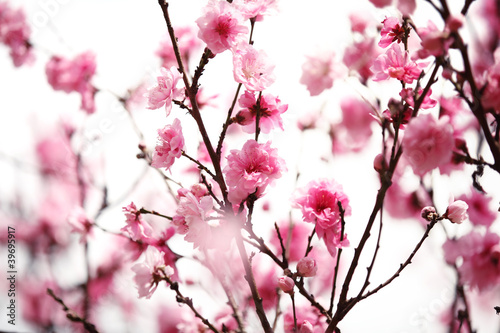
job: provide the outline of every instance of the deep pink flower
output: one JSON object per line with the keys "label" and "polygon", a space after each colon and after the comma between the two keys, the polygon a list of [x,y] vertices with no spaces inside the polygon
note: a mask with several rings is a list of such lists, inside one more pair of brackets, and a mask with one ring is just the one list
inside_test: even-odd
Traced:
{"label": "deep pink flower", "polygon": [[492,200],[492,197],[487,196],[472,188],[471,191],[468,195],[463,195],[458,198],[464,201],[469,205],[468,211],[469,219],[475,226],[482,225],[488,227],[494,222],[499,214],[495,211],[490,208],[490,204]]}
{"label": "deep pink flower", "polygon": [[261,196],[264,192],[267,186],[271,184],[277,179],[281,177],[283,171],[287,171],[283,160],[278,156],[277,149],[271,148],[271,143],[260,144],[252,139],[246,142],[241,150],[231,150],[230,154],[227,158],[228,165],[224,169],[229,190],[229,199],[234,205],[238,205],[243,201],[247,199],[248,195],[255,193],[257,197]]}
{"label": "deep pink flower", "polygon": [[[296,262],[300,260],[304,255],[306,251],[307,245],[307,239],[311,231],[311,227],[303,223],[294,223],[292,228],[289,246],[287,246],[288,237],[290,231],[289,222],[283,222],[279,224],[280,234],[284,242],[288,256],[289,262]],[[273,233],[270,241],[276,250],[277,255],[282,255],[282,251],[280,242],[277,233]]]}
{"label": "deep pink flower", "polygon": [[468,207],[467,203],[461,200],[457,200],[448,206],[446,211],[444,215],[443,216],[448,219],[452,222],[455,223],[460,224],[465,221],[468,217],[467,211]]}
{"label": "deep pink flower", "polygon": [[255,18],[256,21],[261,21],[265,15],[268,15],[277,10],[277,0],[233,0],[233,3],[238,9],[246,20],[247,19]]}
{"label": "deep pink flower", "polygon": [[15,66],[18,67],[26,63],[31,63],[34,58],[32,51],[32,45],[29,40],[31,32],[31,29],[27,21],[25,13],[21,8],[17,9],[12,9],[7,1],[0,3],[0,42],[4,44],[10,48],[10,55]]}
{"label": "deep pink flower", "polygon": [[175,159],[180,157],[182,155],[182,151],[184,147],[184,139],[180,120],[176,118],[172,124],[166,126],[162,129],[158,131],[158,140],[152,158],[151,166],[158,168],[166,168],[168,171],[175,161]]}
{"label": "deep pink flower", "polygon": [[134,241],[142,241],[147,243],[152,236],[153,231],[151,227],[142,217],[141,213],[137,209],[135,204],[132,202],[127,206],[123,207],[122,209],[125,215],[127,225],[120,230],[125,233]]}
{"label": "deep pink flower", "polygon": [[242,95],[241,95],[238,101],[239,105],[243,108],[236,116],[236,121],[243,126],[243,130],[248,133],[255,133],[256,125],[255,125],[257,113],[259,111],[259,127],[263,133],[268,133],[274,128],[278,127],[283,131],[283,122],[281,116],[288,108],[288,104],[282,104],[280,99],[270,94],[263,94],[260,98],[260,103],[257,105],[257,99],[254,92],[247,91]]}
{"label": "deep pink flower", "polygon": [[390,45],[394,42],[401,43],[405,36],[405,32],[403,28],[400,23],[399,19],[395,17],[386,17],[382,22],[383,26],[380,33],[382,37],[378,44],[380,47],[385,48]]}
{"label": "deep pink flower", "polygon": [[[496,234],[488,231],[483,235],[476,231],[473,231],[468,234],[458,239],[449,239],[444,243],[443,248],[445,255],[445,260],[450,264],[457,264],[461,277],[461,282],[483,291],[498,285],[500,281],[500,237]],[[461,264],[456,260],[461,257]]]}
{"label": "deep pink flower", "polygon": [[421,115],[411,120],[406,128],[403,140],[403,154],[412,167],[415,174],[421,176],[437,167],[450,161],[451,159],[454,146],[453,129],[449,122],[448,118],[444,117],[437,121],[431,114]]}
{"label": "deep pink flower", "polygon": [[303,257],[305,258],[300,259],[298,263],[297,264],[297,271],[300,276],[305,277],[311,277],[316,275],[318,268],[316,264],[316,260],[312,258],[308,257]]}
{"label": "deep pink flower", "polygon": [[134,280],[138,290],[139,298],[145,297],[149,299],[157,288],[158,284],[164,276],[170,277],[174,272],[170,266],[165,266],[165,263],[163,259],[163,254],[154,247],[150,245],[145,252],[145,261],[143,262],[134,264],[131,269],[135,272]]}
{"label": "deep pink flower", "polygon": [[95,113],[94,97],[96,90],[90,82],[95,72],[96,68],[95,55],[89,51],[78,55],[72,59],[67,59],[57,56],[53,56],[46,65],[45,70],[49,84],[56,90],[61,90],[67,93],[74,92],[80,93],[82,101],[81,108],[89,114]]}
{"label": "deep pink flower", "polygon": [[223,0],[210,0],[203,11],[203,16],[196,20],[199,29],[198,37],[206,43],[208,48],[215,54],[220,53],[228,49],[232,49],[240,42],[246,39],[246,35],[249,29],[244,24],[244,18],[238,10],[235,5]]}
{"label": "deep pink flower", "polygon": [[332,52],[324,52],[314,56],[307,56],[306,62],[302,66],[302,75],[300,79],[300,83],[305,85],[309,91],[311,96],[315,96],[332,87],[334,80],[339,74],[334,61],[336,55]]}
{"label": "deep pink flower", "polygon": [[[402,89],[399,95],[401,96],[403,100],[407,102],[411,107],[414,107],[416,98],[418,100],[421,96],[423,92],[423,90],[421,87],[415,97],[414,89],[410,88],[404,88],[406,89]],[[437,100],[431,99],[432,90],[430,89],[429,89],[421,104],[420,103],[420,108],[425,109],[433,108],[437,104]]]}
{"label": "deep pink flower", "polygon": [[292,293],[295,285],[294,280],[287,276],[281,276],[279,277],[278,278],[278,286],[283,292],[288,293]]}
{"label": "deep pink flower", "polygon": [[172,107],[172,102],[175,98],[175,100],[182,99],[184,96],[184,88],[177,88],[177,82],[181,79],[181,75],[175,66],[168,70],[162,67],[161,70],[161,75],[157,77],[157,85],[149,89],[145,95],[148,99],[148,109],[157,109],[165,105],[166,112],[167,116],[169,115]]}
{"label": "deep pink flower", "polygon": [[273,71],[275,66],[270,61],[266,54],[263,50],[258,50],[248,43],[241,43],[233,51],[233,73],[235,81],[243,84],[248,91],[262,91],[274,83],[275,79]]}
{"label": "deep pink flower", "polygon": [[[201,47],[201,42],[199,38],[198,39],[193,28],[187,26],[185,27],[180,27],[175,29],[175,34],[183,63],[188,64],[191,54]],[[167,68],[176,67],[178,66],[170,36],[166,33],[163,37],[158,48],[155,53],[162,61],[161,67]]]}
{"label": "deep pink flower", "polygon": [[374,81],[379,81],[394,78],[404,82],[410,84],[420,76],[421,70],[420,65],[417,64],[409,59],[407,52],[403,51],[399,44],[392,44],[391,48],[388,49],[385,54],[382,54],[377,57],[371,69],[374,74],[375,74]]}

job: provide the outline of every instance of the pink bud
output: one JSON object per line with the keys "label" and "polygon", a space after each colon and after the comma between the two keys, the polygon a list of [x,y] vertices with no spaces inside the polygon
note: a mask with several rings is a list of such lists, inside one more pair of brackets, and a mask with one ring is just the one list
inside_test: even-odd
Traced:
{"label": "pink bud", "polygon": [[422,218],[423,218],[428,221],[432,221],[436,216],[437,218],[436,210],[435,208],[431,206],[427,206],[422,209],[421,214]]}
{"label": "pink bud", "polygon": [[447,210],[443,216],[449,220],[454,223],[460,224],[465,221],[468,217],[467,211],[468,207],[467,203],[461,200],[457,200],[448,206]]}
{"label": "pink bud", "polygon": [[383,171],[383,165],[384,159],[382,154],[378,154],[375,158],[373,164],[375,170],[380,173],[381,172]]}
{"label": "pink bud", "polygon": [[310,322],[306,320],[304,320],[302,324],[300,326],[299,333],[312,333],[314,332],[314,328]]}
{"label": "pink bud", "polygon": [[300,276],[305,277],[311,277],[316,275],[317,271],[316,261],[311,258],[305,257],[301,259],[300,259],[297,265],[297,271]]}
{"label": "pink bud", "polygon": [[191,188],[191,192],[195,197],[200,198],[207,195],[208,194],[208,190],[206,186],[203,184],[194,184]]}
{"label": "pink bud", "polygon": [[293,291],[294,285],[294,281],[290,277],[284,276],[280,276],[282,277],[278,277],[278,285],[281,290],[286,293],[292,293]]}

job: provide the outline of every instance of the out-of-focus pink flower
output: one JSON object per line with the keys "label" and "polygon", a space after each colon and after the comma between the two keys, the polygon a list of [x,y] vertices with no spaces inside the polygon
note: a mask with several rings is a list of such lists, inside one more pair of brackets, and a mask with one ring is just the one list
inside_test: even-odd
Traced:
{"label": "out-of-focus pink flower", "polygon": [[[306,251],[307,245],[307,239],[312,229],[308,225],[301,223],[294,223],[293,226],[289,243],[288,247],[288,237],[290,230],[288,222],[283,222],[279,224],[280,235],[281,236],[288,255],[288,262],[296,262],[300,260],[304,255]],[[282,255],[282,250],[280,242],[278,238],[277,233],[273,233],[270,241],[276,250],[277,255]]]}
{"label": "out-of-focus pink flower", "polygon": [[216,327],[220,327],[221,332],[225,331],[222,328],[224,327],[226,331],[231,332],[237,332],[239,328],[233,312],[233,310],[228,307],[225,307],[224,309],[215,316],[215,323]]}
{"label": "out-of-focus pink flower", "polygon": [[416,1],[414,0],[398,0],[397,3],[397,7],[403,16],[411,16],[414,12],[416,8]]}
{"label": "out-of-focus pink flower", "polygon": [[453,38],[449,38],[449,32],[439,30],[433,22],[429,20],[427,27],[423,27],[419,28],[418,32],[421,39],[421,44],[422,48],[419,50],[417,52],[418,57],[422,59],[426,58],[430,56],[441,56],[446,54],[450,46],[453,42]]}
{"label": "out-of-focus pink flower", "polygon": [[304,320],[300,326],[299,333],[314,333],[314,328],[310,322],[306,320]]}
{"label": "out-of-focus pink flower", "polygon": [[493,65],[487,69],[486,76],[486,86],[483,93],[481,97],[481,101],[484,107],[493,108],[498,114],[500,111],[500,48],[497,48],[494,53],[494,57],[495,61]]}
{"label": "out-of-focus pink flower", "polygon": [[307,56],[306,62],[302,66],[302,75],[300,79],[300,83],[305,85],[309,91],[311,96],[315,96],[332,87],[334,79],[339,76],[340,72],[336,67],[335,58],[335,54],[332,52],[323,52],[313,56]]}
{"label": "out-of-focus pink flower", "polygon": [[232,49],[240,42],[245,40],[249,28],[244,25],[244,17],[234,4],[228,2],[223,0],[210,0],[207,5],[203,10],[203,15],[196,20],[199,29],[198,37],[206,43],[208,48],[215,54],[220,53],[228,49]]}
{"label": "out-of-focus pink flower", "polygon": [[369,26],[371,22],[370,17],[366,13],[362,13],[356,12],[357,13],[352,13],[349,15],[349,19],[351,26],[351,31],[361,33],[359,34],[364,34],[365,30]]}
{"label": "out-of-focus pink flower", "polygon": [[[498,285],[500,281],[500,237],[496,234],[488,231],[483,235],[476,231],[473,231],[468,234],[458,239],[450,239],[445,242],[443,246],[446,262],[450,264],[459,264],[458,270],[461,276],[461,282],[469,285],[474,288],[484,291]],[[457,263],[457,258],[462,258],[462,264]]]}
{"label": "out-of-focus pink flower", "polygon": [[28,24],[25,13],[21,8],[17,9],[12,9],[7,1],[0,4],[0,43],[4,44],[10,48],[10,55],[15,66],[19,67],[26,63],[30,63],[34,60],[34,56],[32,52],[32,45],[29,40],[31,32],[31,28]]}
{"label": "out-of-focus pink flower", "polygon": [[96,67],[95,54],[89,51],[77,55],[74,59],[67,59],[57,56],[53,56],[46,65],[45,70],[49,84],[56,90],[61,90],[67,93],[74,92],[80,93],[82,102],[81,109],[92,115],[95,110],[94,97],[96,90],[90,81],[95,73]]}
{"label": "out-of-focus pink flower", "polygon": [[424,190],[420,189],[412,191],[406,190],[400,185],[395,180],[393,184],[388,190],[386,194],[386,198],[384,201],[384,209],[393,217],[399,219],[416,218],[420,220],[421,212],[424,207],[432,204],[428,194]]}
{"label": "out-of-focus pink flower", "polygon": [[460,196],[459,199],[464,201],[469,205],[468,211],[469,219],[475,226],[482,225],[488,227],[497,219],[498,213],[489,208],[492,198],[481,193],[472,188],[470,194]]}
{"label": "out-of-focus pink flower", "polygon": [[[197,50],[201,46],[201,42],[199,38],[197,38],[196,34],[193,28],[187,26],[185,27],[180,27],[175,29],[175,36],[176,36],[180,54],[182,59],[185,64],[188,64],[192,53]],[[168,34],[163,36],[159,46],[155,53],[162,61],[162,67],[166,68],[170,68],[174,66],[178,66],[170,37]]]}
{"label": "out-of-focus pink flower", "polygon": [[287,276],[281,276],[279,277],[278,278],[278,286],[283,292],[288,293],[292,293],[295,285],[294,280]]}
{"label": "out-of-focus pink flower", "polygon": [[260,98],[260,103],[257,105],[257,99],[254,92],[246,91],[238,100],[239,104],[243,109],[239,111],[236,117],[236,121],[243,126],[243,130],[248,133],[254,133],[256,128],[255,124],[258,111],[259,115],[259,127],[263,133],[268,133],[273,129],[277,127],[283,130],[283,122],[281,116],[288,108],[288,104],[282,104],[280,99],[270,94],[263,94]]}
{"label": "out-of-focus pink flower", "polygon": [[444,117],[437,121],[431,114],[421,115],[411,120],[406,128],[403,140],[403,154],[410,164],[415,174],[421,176],[437,167],[450,161],[454,146],[453,129],[449,122],[448,118]]}
{"label": "out-of-focus pink flower", "polygon": [[273,72],[275,65],[271,63],[271,62],[264,51],[255,49],[253,46],[247,43],[240,43],[234,51],[233,54],[233,72],[235,81],[243,84],[248,91],[262,91],[274,83],[275,79],[275,76]]}
{"label": "out-of-focus pink flower", "polygon": [[394,42],[401,43],[405,36],[405,32],[403,28],[400,23],[399,19],[395,17],[386,17],[382,22],[383,26],[380,33],[382,37],[378,44],[380,47],[385,48],[390,45]]}
{"label": "out-of-focus pink flower", "polygon": [[378,8],[382,8],[388,6],[392,4],[392,0],[369,0],[374,6]]}
{"label": "out-of-focus pink flower", "polygon": [[374,81],[379,81],[394,78],[409,84],[419,77],[422,70],[420,66],[409,59],[407,52],[403,51],[399,44],[393,44],[385,53],[378,56],[375,61],[372,67],[370,68],[375,75]]}
{"label": "out-of-focus pink flower", "polygon": [[81,235],[80,242],[83,243],[86,241],[87,236],[91,234],[92,232],[93,220],[88,217],[86,213],[81,206],[76,206],[71,212],[68,217],[67,220],[71,227],[73,232],[77,233]]}
{"label": "out-of-focus pink flower", "polygon": [[448,98],[444,97],[439,98],[440,114],[440,118],[444,116],[448,116],[453,127],[456,136],[461,136],[466,130],[470,128],[474,128],[478,129],[478,123],[474,116],[472,116],[470,111],[465,108],[463,99],[458,97],[452,97]]}
{"label": "out-of-focus pink flower", "polygon": [[467,203],[461,200],[457,200],[448,206],[446,211],[444,215],[443,216],[448,219],[452,222],[455,223],[460,224],[465,221],[468,217],[467,211],[468,207]]}
{"label": "out-of-focus pink flower", "polygon": [[260,144],[252,139],[246,142],[241,150],[231,150],[230,154],[227,158],[228,164],[224,169],[229,190],[229,199],[234,205],[238,205],[243,201],[247,199],[248,195],[255,193],[257,197],[261,196],[264,192],[267,186],[272,184],[276,179],[280,178],[282,174],[286,169],[284,162],[278,155],[277,149],[271,148],[271,143]]}
{"label": "out-of-focus pink flower", "polygon": [[155,248],[156,247],[149,246],[145,252],[145,261],[143,262],[134,264],[131,269],[135,272],[134,280],[138,289],[139,298],[145,297],[149,299],[157,288],[158,284],[165,276],[170,277],[174,272],[170,266],[165,266],[162,253]]}
{"label": "out-of-focus pink flower", "polygon": [[[309,306],[297,306],[296,311],[296,317],[297,327],[300,332],[312,332],[317,333],[324,332],[327,326],[323,316],[319,312],[316,308]],[[284,333],[296,333],[296,330],[294,328],[294,314],[291,308],[285,312],[284,317]],[[309,330],[312,328],[312,331]]]}
{"label": "out-of-focus pink flower", "polygon": [[64,136],[57,136],[53,134],[53,135],[45,137],[39,140],[36,145],[36,155],[41,167],[41,172],[45,175],[49,175],[58,176],[64,179],[71,180],[76,179],[76,157],[72,149],[68,138]]}
{"label": "out-of-focus pink flower", "polygon": [[[416,100],[420,99],[423,92],[422,88],[419,89],[417,94],[415,95],[414,89],[410,88],[405,88],[403,89],[402,89],[399,95],[412,107],[416,106],[415,105],[415,100]],[[420,105],[420,108],[425,109],[433,108],[437,103],[437,101],[431,98],[432,91],[433,90],[429,89],[422,102]]]}
{"label": "out-of-focus pink flower", "polygon": [[[275,266],[269,266],[263,265],[264,263],[260,257],[257,262],[252,266],[252,268],[256,283],[258,292],[262,299],[264,309],[274,309],[278,300],[277,288],[277,284],[278,274],[277,270]],[[252,295],[248,295],[250,304],[253,304],[253,300],[251,296]]]}
{"label": "out-of-focus pink flower", "polygon": [[318,267],[317,267],[315,259],[307,257],[303,257],[297,264],[297,271],[300,276],[305,277],[311,277],[316,275]]}
{"label": "out-of-focus pink flower", "polygon": [[347,47],[344,52],[343,61],[345,65],[350,71],[354,71],[358,73],[361,78],[362,82],[364,82],[370,78],[373,74],[370,68],[372,67],[374,61],[380,53],[380,49],[376,46],[374,38],[364,37],[361,41],[357,41]]}
{"label": "out-of-focus pink flower", "polygon": [[147,243],[152,237],[153,231],[151,227],[142,217],[141,213],[137,209],[135,204],[132,202],[127,206],[123,207],[123,211],[126,218],[126,226],[120,230],[125,233],[134,241],[141,241]]}
{"label": "out-of-focus pink flower", "polygon": [[342,113],[342,121],[338,124],[336,124],[333,130],[337,132],[332,138],[342,141],[344,147],[354,151],[358,151],[364,147],[365,147],[372,134],[371,126],[375,120],[373,116],[373,109],[369,104],[354,97],[349,96],[342,98],[340,105]]}
{"label": "out-of-focus pink flower", "polygon": [[450,15],[446,21],[446,26],[449,30],[453,32],[457,32],[463,25],[465,22],[465,17],[463,14],[459,13],[460,14],[450,14]]}
{"label": "out-of-focus pink flower", "polygon": [[331,255],[335,257],[336,249],[348,244],[347,238],[341,235],[341,213],[339,209],[340,202],[345,215],[350,215],[351,211],[348,198],[343,191],[342,186],[335,181],[323,179],[323,180],[309,182],[302,190],[295,203],[302,210],[303,218],[305,222],[315,223],[318,237],[323,239]]}
{"label": "out-of-focus pink flower", "polygon": [[233,0],[233,3],[243,15],[245,19],[255,18],[255,21],[259,21],[263,20],[263,16],[271,14],[277,10],[277,0]]}
{"label": "out-of-focus pink flower", "polygon": [[161,75],[157,77],[157,85],[149,89],[145,95],[148,99],[148,109],[157,109],[165,105],[166,114],[169,115],[172,107],[172,101],[181,99],[185,96],[184,88],[177,88],[177,84],[181,77],[181,75],[175,66],[169,70],[162,67],[161,70]]}
{"label": "out-of-focus pink flower", "polygon": [[184,139],[180,120],[176,118],[172,124],[166,126],[162,129],[158,131],[158,140],[152,158],[151,166],[158,168],[166,168],[168,171],[174,163],[176,158],[178,158],[182,155],[182,151],[184,147]]}

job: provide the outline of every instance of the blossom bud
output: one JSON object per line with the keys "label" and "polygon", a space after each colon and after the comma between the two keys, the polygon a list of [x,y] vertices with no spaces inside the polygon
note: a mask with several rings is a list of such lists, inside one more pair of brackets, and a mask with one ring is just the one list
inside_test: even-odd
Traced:
{"label": "blossom bud", "polygon": [[434,207],[430,206],[427,206],[422,209],[421,214],[422,218],[423,218],[428,221],[431,221],[437,217],[436,209]]}
{"label": "blossom bud", "polygon": [[310,322],[306,320],[304,320],[300,327],[299,332],[300,333],[312,333],[314,332],[314,328]]}
{"label": "blossom bud", "polygon": [[384,159],[382,154],[378,154],[375,158],[373,164],[374,169],[379,173],[383,171]]}
{"label": "blossom bud", "polygon": [[200,198],[204,196],[208,195],[208,191],[207,187],[203,184],[194,184],[191,188],[191,192],[195,197]]}
{"label": "blossom bud", "polygon": [[297,265],[297,271],[300,276],[305,277],[310,277],[315,276],[317,272],[317,268],[316,261],[311,258],[305,257],[301,259],[300,259]]}
{"label": "blossom bud", "polygon": [[447,210],[443,216],[449,220],[454,223],[460,224],[465,221],[468,217],[467,211],[468,207],[467,203],[461,200],[457,200],[448,206]]}
{"label": "blossom bud", "polygon": [[287,276],[280,276],[282,277],[278,277],[278,285],[281,290],[286,293],[291,293],[293,292],[294,284],[294,280]]}

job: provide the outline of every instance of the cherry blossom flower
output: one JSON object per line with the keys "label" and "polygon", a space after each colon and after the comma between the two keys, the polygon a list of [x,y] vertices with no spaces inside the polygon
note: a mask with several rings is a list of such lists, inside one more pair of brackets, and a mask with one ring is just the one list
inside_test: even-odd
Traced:
{"label": "cherry blossom flower", "polygon": [[394,42],[401,43],[405,35],[405,31],[401,25],[399,19],[395,17],[386,17],[382,22],[383,26],[380,33],[382,37],[378,44],[380,47],[385,48],[390,45]]}
{"label": "cherry blossom flower", "polygon": [[[443,246],[446,262],[450,264],[457,264],[461,278],[461,282],[469,285],[474,288],[476,288],[480,291],[484,291],[498,285],[500,281],[500,238],[497,234],[487,231],[484,235],[476,231],[473,231],[468,234],[458,239],[450,239],[445,242]],[[460,257],[462,261],[457,261]]]}
{"label": "cherry blossom flower", "polygon": [[469,207],[467,211],[469,216],[469,220],[476,226],[482,225],[488,227],[494,222],[499,214],[490,208],[490,204],[493,198],[488,196],[472,188],[470,194],[460,196],[458,199],[466,202]]}
{"label": "cherry blossom flower", "polygon": [[17,9],[14,9],[10,7],[8,2],[2,2],[0,5],[0,43],[4,44],[10,48],[10,55],[13,61],[15,67],[19,67],[25,64],[29,64],[35,59],[32,51],[32,45],[29,40],[31,33],[31,29],[27,21],[25,13],[21,8]]}
{"label": "cherry blossom flower", "polygon": [[180,120],[176,118],[172,124],[166,126],[162,129],[158,131],[158,140],[152,158],[151,166],[158,168],[165,168],[169,170],[175,161],[175,159],[180,157],[182,155],[182,151],[184,147],[184,139]]}
{"label": "cherry blossom flower", "polygon": [[259,113],[259,128],[264,133],[268,133],[273,129],[278,127],[283,131],[283,122],[281,116],[288,108],[288,104],[282,104],[280,99],[270,94],[264,94],[260,96],[259,102],[257,105],[257,99],[254,92],[246,91],[243,95],[241,95],[238,101],[239,104],[243,109],[239,111],[236,117],[236,121],[241,125],[243,125],[243,130],[248,133],[254,133],[256,129],[255,123],[256,121],[257,113]]}
{"label": "cherry blossom flower", "polygon": [[161,75],[157,77],[157,85],[149,89],[145,95],[148,99],[148,109],[157,109],[165,105],[166,114],[169,115],[172,107],[172,101],[184,98],[185,93],[183,88],[177,88],[177,84],[181,77],[181,75],[177,69],[173,67],[169,70],[162,67],[161,70]]}
{"label": "cherry blossom flower", "polygon": [[377,57],[372,67],[370,68],[375,75],[374,81],[382,81],[390,78],[394,78],[409,84],[419,77],[421,72],[421,66],[408,59],[408,53],[403,51],[399,44],[392,44],[391,48],[388,49],[385,54],[382,54]]}
{"label": "cherry blossom flower", "polygon": [[264,192],[267,186],[272,184],[276,179],[280,178],[282,174],[286,169],[284,162],[278,155],[277,149],[271,148],[271,143],[260,144],[252,139],[246,142],[241,150],[231,150],[230,154],[227,158],[228,165],[223,170],[226,176],[227,184],[229,188],[229,199],[234,205],[238,205],[250,195],[255,193],[256,197],[260,197]]}
{"label": "cherry blossom flower", "polygon": [[141,241],[147,243],[152,236],[153,231],[151,227],[142,217],[141,213],[137,209],[135,204],[132,202],[127,206],[123,207],[122,209],[125,215],[127,225],[120,230],[125,233],[134,241]]}
{"label": "cherry blossom flower", "polygon": [[[201,42],[199,38],[198,39],[195,32],[192,27],[187,26],[185,27],[180,27],[175,29],[175,35],[177,39],[177,42],[182,60],[185,64],[188,64],[193,52],[200,48]],[[176,67],[178,66],[170,36],[166,33],[163,37],[158,48],[155,53],[162,61],[161,67],[167,68]]]}
{"label": "cherry blossom flower", "polygon": [[223,0],[210,0],[203,11],[203,16],[196,20],[199,30],[198,37],[207,44],[207,46],[215,55],[226,50],[234,48],[238,43],[246,39],[246,35],[249,29],[244,24],[244,18],[235,5]]}
{"label": "cherry blossom flower", "polygon": [[437,167],[450,161],[454,146],[453,129],[449,122],[449,117],[443,117],[438,121],[430,114],[421,115],[411,120],[406,128],[403,140],[403,154],[410,164],[413,170],[416,175],[422,176]]}
{"label": "cherry blossom flower", "polygon": [[461,200],[457,200],[448,206],[446,211],[444,215],[442,216],[454,223],[460,224],[465,221],[468,217],[467,211],[468,207],[467,203]]}
{"label": "cherry blossom flower", "polygon": [[263,16],[271,14],[277,10],[277,0],[234,0],[233,3],[243,15],[245,19],[255,18],[255,21],[263,21]]}
{"label": "cherry blossom flower", "polygon": [[322,52],[314,56],[307,56],[306,61],[302,66],[302,75],[300,79],[300,83],[305,85],[309,91],[311,96],[316,96],[323,92],[324,90],[329,89],[333,86],[333,81],[341,74],[335,62],[335,54],[332,52]]}
{"label": "cherry blossom flower", "polygon": [[362,82],[366,82],[373,74],[370,68],[373,66],[374,59],[378,57],[380,53],[380,49],[376,46],[374,38],[364,37],[361,41],[357,41],[347,47],[344,52],[343,58],[343,62],[346,67],[351,71],[357,72],[361,78]]}
{"label": "cherry blossom flower", "polygon": [[318,268],[316,264],[316,260],[312,258],[307,257],[301,258],[297,264],[297,271],[300,276],[305,277],[311,277],[316,275]]}
{"label": "cherry blossom flower", "polygon": [[80,108],[90,114],[95,113],[94,97],[96,90],[90,82],[95,73],[96,69],[95,55],[89,51],[80,54],[72,59],[67,59],[57,56],[53,56],[46,65],[45,70],[48,81],[54,90],[61,90],[67,93],[74,92],[78,92],[81,96],[82,103]]}
{"label": "cherry blossom flower", "polygon": [[[417,94],[415,94],[414,90],[411,88],[405,88],[403,89],[402,89],[399,95],[401,96],[403,100],[407,102],[411,107],[415,107],[415,100],[419,99],[423,92],[422,88],[419,89]],[[432,91],[433,90],[429,89],[422,102],[420,105],[420,108],[425,109],[433,108],[437,103],[437,101],[431,98]]]}
{"label": "cherry blossom flower", "polygon": [[80,242],[83,243],[86,241],[87,236],[91,234],[92,232],[93,221],[88,217],[86,213],[81,206],[76,206],[71,212],[68,216],[67,220],[71,227],[73,232],[77,233],[81,235]]}
{"label": "cherry blossom flower", "polygon": [[419,28],[418,32],[421,39],[421,44],[422,48],[419,50],[417,52],[418,57],[422,59],[426,58],[430,56],[441,56],[446,54],[450,46],[453,42],[453,38],[449,38],[449,31],[440,31],[437,27],[432,21],[428,21],[427,27],[423,27]]}
{"label": "cherry blossom flower", "polygon": [[134,264],[131,269],[135,272],[134,280],[138,290],[139,298],[145,297],[149,299],[157,288],[159,282],[165,277],[170,277],[174,272],[171,266],[165,266],[162,253],[155,248],[156,247],[149,246],[145,252],[145,261],[143,262]]}
{"label": "cherry blossom flower", "polygon": [[273,71],[275,66],[270,61],[266,54],[263,50],[258,50],[248,43],[240,43],[237,48],[233,50],[233,72],[235,81],[243,84],[248,91],[262,91],[274,83],[275,79]]}

